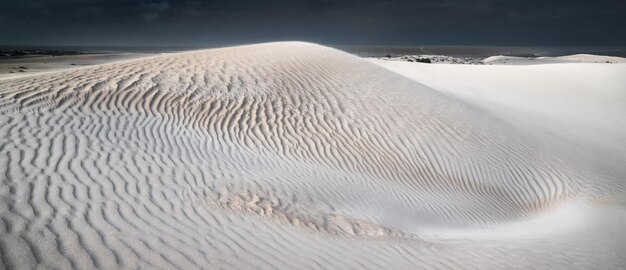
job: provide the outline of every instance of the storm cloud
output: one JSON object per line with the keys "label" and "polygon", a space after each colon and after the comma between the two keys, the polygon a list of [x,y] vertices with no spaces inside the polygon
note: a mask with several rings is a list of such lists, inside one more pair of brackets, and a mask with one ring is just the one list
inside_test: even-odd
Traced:
{"label": "storm cloud", "polygon": [[3,32],[0,36],[0,44],[83,45],[131,45],[170,46],[185,45],[198,46],[215,44],[244,43],[278,40],[301,40],[325,43],[383,45],[616,45],[626,45],[626,2],[621,0],[584,1],[580,0],[547,0],[541,1],[519,0],[445,0],[385,1],[357,0],[329,1],[297,0],[207,0],[66,0],[28,1],[0,0],[0,22],[3,26]]}

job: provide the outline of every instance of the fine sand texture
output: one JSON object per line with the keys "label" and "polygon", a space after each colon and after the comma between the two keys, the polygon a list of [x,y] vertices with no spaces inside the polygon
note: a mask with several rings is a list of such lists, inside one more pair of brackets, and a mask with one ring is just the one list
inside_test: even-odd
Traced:
{"label": "fine sand texture", "polygon": [[[607,159],[624,158],[623,117],[597,123],[599,138],[580,131],[570,138],[557,125],[594,124],[593,117],[609,114],[602,111],[573,123],[564,117],[546,118],[542,123],[540,112],[529,113],[525,104],[516,113],[493,105],[501,99],[489,98],[483,103],[410,76],[415,66],[395,69],[330,48],[296,41],[177,53],[0,81],[0,269],[626,269],[626,187],[624,170]],[[594,83],[621,84],[604,91],[598,100],[581,98],[580,115],[590,108],[622,113],[618,106],[601,106],[605,99],[624,98],[623,81],[589,82],[589,88],[572,88],[572,92],[593,89]],[[570,91],[557,90],[546,102],[561,104],[558,95],[569,97]],[[606,72],[623,79],[623,66]],[[536,131],[554,122],[553,133]],[[511,71],[510,76],[530,76],[524,70]],[[549,91],[557,82],[542,84]],[[518,122],[512,115],[529,115]]]}
{"label": "fine sand texture", "polygon": [[40,74],[81,68],[86,66],[102,64],[149,56],[151,54],[143,53],[100,53],[98,54],[90,54],[68,55],[55,56],[45,55],[32,55],[16,58],[0,59],[0,80],[16,78]]}

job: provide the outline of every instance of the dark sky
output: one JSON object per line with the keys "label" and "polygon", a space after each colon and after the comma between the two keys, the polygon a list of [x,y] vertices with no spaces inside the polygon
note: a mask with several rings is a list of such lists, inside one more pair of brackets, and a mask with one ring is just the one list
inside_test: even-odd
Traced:
{"label": "dark sky", "polygon": [[480,45],[553,46],[557,45],[586,46],[626,46],[626,0],[464,0],[460,1],[446,0],[383,1],[361,0],[207,0],[30,0],[0,0],[0,45],[40,45],[201,46],[281,40],[299,40],[335,44],[370,45]]}

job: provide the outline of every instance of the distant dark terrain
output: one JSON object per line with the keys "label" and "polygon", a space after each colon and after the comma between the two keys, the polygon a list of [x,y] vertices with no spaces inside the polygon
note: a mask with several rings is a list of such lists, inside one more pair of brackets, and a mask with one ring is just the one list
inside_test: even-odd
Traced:
{"label": "distant dark terrain", "polygon": [[0,49],[0,59],[15,58],[34,56],[56,56],[73,55],[77,55],[84,54],[83,52],[72,50],[60,50],[38,49]]}
{"label": "distant dark terrain", "polygon": [[[216,45],[205,47],[174,47],[156,46],[152,47],[94,46],[35,46],[31,45],[17,46],[0,46],[0,78],[19,74],[28,75],[43,72],[100,64],[127,59],[138,58],[149,55],[222,47],[227,45]],[[590,54],[608,56],[626,57],[626,47],[505,47],[471,46],[381,46],[327,45],[359,56],[399,61],[432,63],[469,64],[482,64],[482,60],[488,57],[498,55],[524,57],[531,58],[545,56],[549,57],[578,54]]]}
{"label": "distant dark terrain", "polygon": [[485,58],[490,56],[499,55],[525,57],[540,57],[545,56],[550,57],[577,54],[590,54],[610,56],[626,57],[626,47],[507,47],[485,46],[352,46],[340,45],[335,47],[363,57],[383,57],[388,55],[394,57],[406,55],[442,55],[458,57],[477,58]]}
{"label": "distant dark terrain", "polygon": [[[626,57],[626,47],[509,47],[487,46],[381,46],[359,45],[346,45],[324,44],[363,57],[376,57],[412,55],[441,55],[472,58],[484,58],[496,55],[527,57],[558,56],[577,54],[590,54],[610,56]],[[14,46],[0,46],[0,59],[27,57],[40,55],[51,56],[114,53],[161,53],[205,49],[217,47],[232,46],[237,44],[225,44],[220,46],[212,45],[203,47],[197,46],[176,47],[168,46],[141,47],[135,46]]]}

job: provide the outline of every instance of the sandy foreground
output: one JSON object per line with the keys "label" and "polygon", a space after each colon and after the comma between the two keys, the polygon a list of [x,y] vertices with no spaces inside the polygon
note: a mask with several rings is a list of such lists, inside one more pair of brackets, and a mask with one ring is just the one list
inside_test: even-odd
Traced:
{"label": "sandy foreground", "polygon": [[64,55],[60,56],[30,56],[12,59],[0,59],[0,80],[17,78],[55,72],[83,68],[87,66],[97,65],[145,57],[153,55],[145,53],[100,53],[98,54]]}
{"label": "sandy foreground", "polygon": [[533,65],[438,65],[365,59],[311,43],[282,42],[162,55],[49,73],[0,80],[0,268],[17,269],[119,268],[214,269],[626,269],[626,106],[626,64],[568,63]]}

